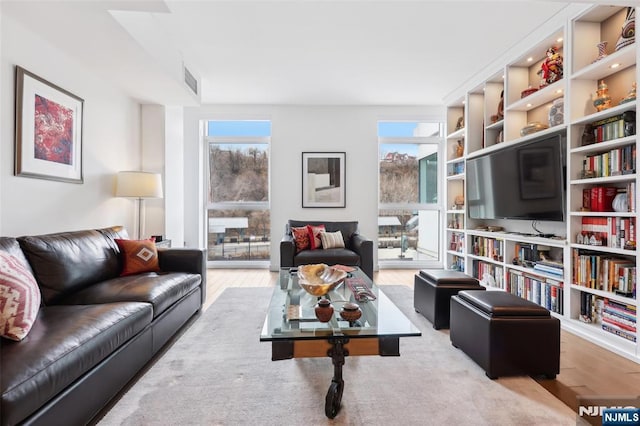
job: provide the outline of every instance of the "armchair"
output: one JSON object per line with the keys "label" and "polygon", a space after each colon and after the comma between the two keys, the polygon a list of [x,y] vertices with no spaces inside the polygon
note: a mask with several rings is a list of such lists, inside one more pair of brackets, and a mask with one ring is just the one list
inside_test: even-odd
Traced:
{"label": "armchair", "polygon": [[[291,267],[305,264],[322,263],[330,265],[339,264],[351,266],[358,266],[368,276],[373,280],[373,241],[358,234],[358,221],[339,221],[333,222],[289,220],[285,227],[285,232],[280,244],[280,268]],[[345,244],[345,248],[335,248],[305,249],[297,252],[295,240],[292,234],[291,227],[303,227],[307,225],[324,225],[327,232],[341,231]]]}

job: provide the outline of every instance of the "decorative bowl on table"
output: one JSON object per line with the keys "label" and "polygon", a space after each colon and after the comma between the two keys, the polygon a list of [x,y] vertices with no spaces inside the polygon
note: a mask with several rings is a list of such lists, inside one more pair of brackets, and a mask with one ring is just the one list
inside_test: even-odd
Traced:
{"label": "decorative bowl on table", "polygon": [[308,265],[302,265],[298,267],[299,285],[306,291],[313,296],[323,296],[343,282],[347,275],[346,271],[323,264],[310,264]]}

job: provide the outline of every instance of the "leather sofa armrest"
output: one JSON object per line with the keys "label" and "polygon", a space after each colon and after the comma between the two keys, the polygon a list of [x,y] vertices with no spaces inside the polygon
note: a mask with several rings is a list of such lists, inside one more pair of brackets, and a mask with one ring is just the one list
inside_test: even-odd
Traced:
{"label": "leather sofa armrest", "polygon": [[206,258],[206,251],[203,249],[181,248],[158,249],[158,257],[160,268],[163,272],[182,272],[200,274],[202,279],[201,284],[202,302],[206,301],[206,291],[207,287],[206,280],[207,275]]}
{"label": "leather sofa armrest", "polygon": [[285,235],[282,239],[280,243],[280,268],[292,267],[294,266],[295,246],[294,238],[290,235]]}
{"label": "leather sofa armrest", "polygon": [[352,234],[350,246],[352,250],[360,256],[361,268],[366,275],[373,280],[373,241],[359,234]]}

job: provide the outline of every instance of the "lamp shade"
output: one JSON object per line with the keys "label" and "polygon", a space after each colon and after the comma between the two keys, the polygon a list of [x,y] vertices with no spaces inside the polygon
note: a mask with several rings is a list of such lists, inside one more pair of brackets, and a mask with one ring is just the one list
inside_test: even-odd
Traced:
{"label": "lamp shade", "polygon": [[163,198],[162,182],[161,175],[157,173],[138,171],[122,171],[117,173],[116,194],[117,197],[144,198]]}

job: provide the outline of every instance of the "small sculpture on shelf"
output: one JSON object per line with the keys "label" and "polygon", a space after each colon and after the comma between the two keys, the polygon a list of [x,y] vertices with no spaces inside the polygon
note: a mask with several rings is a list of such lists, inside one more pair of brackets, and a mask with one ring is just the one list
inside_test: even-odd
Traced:
{"label": "small sculpture on shelf", "polygon": [[464,197],[463,195],[459,195],[455,197],[454,204],[454,209],[458,210],[462,210],[464,207]]}
{"label": "small sculpture on shelf", "polygon": [[563,78],[563,56],[558,51],[558,49],[555,45],[546,50],[546,57],[541,65],[541,69],[538,73],[542,78],[541,88],[545,86],[553,83]]}
{"label": "small sculpture on shelf", "polygon": [[636,100],[636,82],[632,82],[632,87],[628,94],[620,101],[620,104],[625,104],[623,103],[631,102]]}
{"label": "small sculpture on shelf", "polygon": [[636,111],[626,111],[622,114],[624,126],[624,137],[633,136],[636,134]]}
{"label": "small sculpture on shelf", "polygon": [[563,124],[564,120],[563,107],[564,109],[564,99],[565,98],[561,97],[554,100],[549,111],[548,122],[549,120],[549,126],[552,127],[558,125]]}
{"label": "small sculpture on shelf", "polygon": [[592,62],[596,62],[602,59],[607,56],[606,48],[608,44],[608,41],[602,41],[597,44],[598,54],[597,58]]}
{"label": "small sculpture on shelf", "polygon": [[625,20],[622,27],[621,34],[616,44],[615,50],[617,51],[635,42],[635,7],[627,7],[626,15]]}
{"label": "small sculpture on shelf", "polygon": [[455,157],[458,158],[462,157],[464,153],[464,142],[463,140],[459,140],[458,139],[457,144],[455,147]]}
{"label": "small sculpture on shelf", "polygon": [[462,116],[458,118],[455,129],[456,131],[464,128],[464,117]]}
{"label": "small sculpture on shelf", "polygon": [[593,102],[593,104],[597,111],[602,111],[611,107],[611,98],[608,93],[608,87],[602,79],[596,92],[596,96]]}
{"label": "small sculpture on shelf", "polygon": [[496,115],[492,115],[491,118],[491,123],[495,123],[503,119],[504,117],[504,90],[502,90],[500,95],[500,99],[498,104],[497,113]]}

